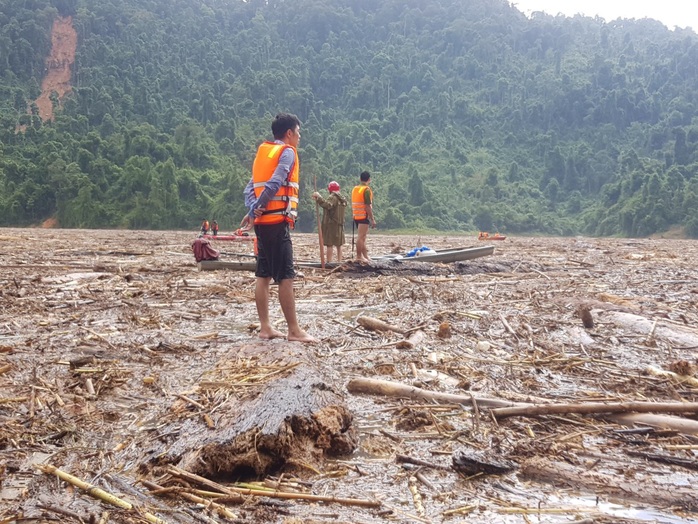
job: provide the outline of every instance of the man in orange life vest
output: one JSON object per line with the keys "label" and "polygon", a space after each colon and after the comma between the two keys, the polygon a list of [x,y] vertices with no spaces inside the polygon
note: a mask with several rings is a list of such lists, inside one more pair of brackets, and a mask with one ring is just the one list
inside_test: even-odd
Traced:
{"label": "man in orange life vest", "polygon": [[352,191],[352,205],[353,219],[358,231],[358,236],[356,244],[357,250],[357,260],[365,262],[369,262],[369,257],[366,245],[366,241],[369,225],[373,228],[377,227],[372,210],[373,194],[369,186],[370,180],[370,173],[365,171],[360,174],[360,184],[354,187]]}
{"label": "man in orange life vest", "polygon": [[300,120],[293,114],[279,113],[271,124],[274,142],[265,141],[259,146],[252,170],[252,177],[244,191],[245,203],[249,210],[241,223],[241,228],[248,229],[253,221],[257,241],[258,251],[256,273],[255,301],[260,322],[259,338],[268,339],[286,336],[272,327],[269,317],[269,304],[270,286],[272,280],[279,285],[278,293],[280,305],[288,326],[287,340],[315,344],[316,339],[301,329],[298,323],[295,306],[294,285],[295,274],[290,230],[294,225],[297,214],[299,187],[299,162],[296,149],[300,139]]}

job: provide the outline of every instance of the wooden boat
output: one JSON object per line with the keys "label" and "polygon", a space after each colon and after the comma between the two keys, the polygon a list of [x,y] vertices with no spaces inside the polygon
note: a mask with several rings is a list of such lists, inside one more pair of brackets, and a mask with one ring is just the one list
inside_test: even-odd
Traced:
{"label": "wooden boat", "polygon": [[[407,257],[397,254],[372,257],[372,260],[385,262],[394,261],[398,263],[424,262],[433,263],[451,263],[461,261],[470,260],[481,257],[492,255],[494,251],[494,246],[477,246],[479,247],[461,248],[454,248],[434,251],[436,252],[412,257]],[[224,269],[254,271],[256,267],[256,261],[251,257],[247,260],[233,260],[229,261],[217,260],[209,260],[198,262],[198,268],[201,270],[211,270]],[[296,266],[303,268],[321,268],[320,262],[296,262]],[[329,269],[335,268],[340,264],[334,263],[327,263],[324,268]]]}
{"label": "wooden boat", "polygon": [[491,241],[489,240],[497,241],[501,241],[506,239],[506,236],[499,233],[490,234],[487,232],[480,232],[478,236],[478,240],[485,241]]}
{"label": "wooden boat", "polygon": [[437,250],[433,253],[422,254],[417,256],[407,257],[400,255],[387,255],[376,257],[372,257],[372,260],[382,261],[389,260],[398,260],[401,262],[419,262],[442,263],[451,263],[461,261],[469,260],[481,257],[492,255],[494,251],[494,246],[479,246],[477,247],[466,247]]}

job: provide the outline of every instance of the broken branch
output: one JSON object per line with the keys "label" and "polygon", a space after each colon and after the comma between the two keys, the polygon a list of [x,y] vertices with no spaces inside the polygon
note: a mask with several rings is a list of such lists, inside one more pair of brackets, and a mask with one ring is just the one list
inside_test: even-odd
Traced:
{"label": "broken branch", "polygon": [[347,390],[351,393],[355,394],[360,393],[391,397],[400,397],[412,399],[427,400],[445,403],[454,403],[462,405],[468,408],[472,408],[473,398],[476,398],[477,404],[481,407],[500,408],[521,406],[521,404],[504,400],[482,397],[475,397],[472,395],[462,395],[443,393],[430,391],[415,387],[393,382],[382,380],[361,378],[351,380],[347,385]]}
{"label": "broken branch", "polygon": [[653,412],[676,413],[698,413],[698,402],[686,403],[679,402],[675,403],[631,402],[622,402],[618,403],[576,403],[554,404],[543,404],[492,409],[494,417],[502,418],[512,416],[535,416],[553,414],[568,414],[573,413],[582,414],[605,413],[625,413],[634,412],[649,413]]}

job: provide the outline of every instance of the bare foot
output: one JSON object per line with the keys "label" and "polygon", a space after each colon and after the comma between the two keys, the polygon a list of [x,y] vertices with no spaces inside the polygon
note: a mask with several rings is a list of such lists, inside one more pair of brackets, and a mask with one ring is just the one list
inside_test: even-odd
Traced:
{"label": "bare foot", "polygon": [[283,333],[277,330],[273,329],[269,330],[271,331],[260,331],[259,335],[259,338],[266,340],[270,340],[276,338],[284,338],[285,336]]}
{"label": "bare foot", "polygon": [[297,341],[303,343],[311,344],[315,344],[319,342],[319,340],[313,337],[307,333],[303,331],[298,331],[300,332],[294,333],[289,332],[287,339],[290,341]]}

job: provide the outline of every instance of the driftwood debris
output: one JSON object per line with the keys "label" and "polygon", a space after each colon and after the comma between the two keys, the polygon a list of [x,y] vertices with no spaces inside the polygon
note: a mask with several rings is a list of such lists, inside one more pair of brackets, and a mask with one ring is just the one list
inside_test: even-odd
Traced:
{"label": "driftwood debris", "polygon": [[698,413],[698,403],[692,402],[661,403],[657,402],[632,402],[604,403],[595,402],[591,403],[540,404],[525,406],[492,409],[492,414],[498,418],[513,416],[534,416],[554,414],[568,414],[572,413],[583,414],[618,413],[640,412],[645,413],[659,412],[670,413]]}
{"label": "driftwood debris", "polygon": [[165,488],[149,481],[143,481],[141,483],[155,494],[162,495],[176,495],[207,508],[208,509],[213,511],[222,517],[235,520],[239,517],[223,505],[216,502],[189,492],[188,492],[181,488]]}
{"label": "driftwood debris", "polygon": [[416,330],[411,333],[407,338],[399,342],[396,346],[397,349],[412,349],[417,347],[425,341],[426,337],[426,333],[421,330]]}
{"label": "driftwood debris", "polygon": [[452,460],[453,469],[466,475],[485,474],[503,474],[508,473],[516,469],[517,465],[512,461],[498,457],[493,457],[491,453],[487,453],[473,450],[463,449],[453,455]]}
{"label": "driftwood debris", "polygon": [[357,318],[357,323],[361,326],[370,331],[383,332],[393,332],[403,334],[407,331],[404,329],[387,323],[381,320],[374,318],[365,316],[361,316]]}
{"label": "driftwood debris", "polygon": [[[383,396],[408,398],[414,400],[427,400],[436,402],[461,404],[466,408],[477,407],[511,409],[517,412],[532,408],[533,404],[512,402],[493,398],[435,392],[394,382],[374,379],[353,379],[346,386],[348,391],[353,394],[366,394]],[[698,434],[698,422],[690,419],[650,413],[611,413],[607,412],[598,412],[606,419],[630,426],[637,424],[641,424],[675,430],[685,434]],[[499,413],[507,413],[507,411],[499,411]],[[681,403],[682,406],[690,403]],[[496,413],[497,409],[492,410]],[[657,403],[652,406],[661,404]]]}
{"label": "driftwood debris", "polygon": [[674,430],[687,435],[698,435],[698,421],[669,415],[655,414],[644,414],[632,413],[630,414],[613,414],[603,415],[604,419],[628,426],[632,426],[638,424],[660,428]]}
{"label": "driftwood debris", "polygon": [[[131,503],[116,496],[108,492],[65,472],[54,466],[46,464],[37,464],[36,468],[46,474],[55,475],[62,480],[84,491],[93,497],[101,500],[107,503],[125,510],[134,510],[135,506]],[[139,511],[144,519],[153,524],[165,524],[167,522],[152,514],[147,512]]]}
{"label": "driftwood debris", "polygon": [[[3,301],[0,323],[0,523],[27,520],[63,522],[146,522],[140,512],[113,507],[50,475],[39,474],[34,464],[47,462],[173,524],[292,521],[381,521],[498,523],[504,520],[631,522],[620,515],[639,505],[644,518],[665,522],[685,521],[687,514],[673,514],[669,495],[658,503],[650,496],[624,502],[605,489],[623,482],[674,491],[673,485],[694,488],[698,416],[655,413],[629,413],[496,418],[470,394],[520,403],[651,402],[698,402],[698,389],[676,376],[653,376],[648,365],[697,379],[698,312],[693,303],[698,242],[665,239],[509,238],[496,257],[433,267],[435,276],[404,263],[335,272],[309,269],[295,287],[299,320],[322,343],[304,347],[295,361],[284,354],[298,345],[284,340],[258,341],[253,274],[240,271],[197,271],[190,250],[191,231],[66,231],[37,228],[0,231],[0,295]],[[308,382],[329,384],[353,411],[353,425],[361,429],[361,453],[326,462],[324,449],[280,458],[280,473],[240,487],[262,492],[267,481],[272,490],[382,501],[381,509],[240,494],[211,494],[194,482],[167,474],[169,466],[193,457],[239,418],[236,410],[250,405],[305,366],[316,372]],[[525,464],[535,456],[555,470],[557,461],[606,476],[607,484],[595,484],[572,472],[570,481],[517,482],[518,472],[497,478],[459,479],[451,460],[462,447]],[[382,379],[428,390],[424,398],[351,396],[343,387],[352,378]],[[392,252],[395,244],[422,245],[423,238],[371,234],[371,253]],[[311,260],[317,253],[317,236],[295,232],[293,242],[298,260]],[[368,332],[354,320],[364,314],[412,332]],[[244,465],[235,472],[206,476],[227,485],[258,472]],[[426,339],[412,349],[396,349],[423,321]],[[271,287],[270,312],[276,329],[285,330],[275,288]],[[595,325],[586,332],[575,308],[587,304]],[[437,250],[465,239],[432,235],[428,242]],[[398,453],[430,465],[396,464]],[[440,400],[434,392],[453,393],[466,399]],[[424,517],[419,517],[414,489],[421,494]],[[594,494],[615,506],[593,505]],[[649,256],[640,260],[625,257],[636,251]],[[614,311],[644,316],[642,323]],[[259,349],[258,354],[238,351],[245,345]],[[622,292],[623,297],[606,296],[603,290]],[[135,254],[133,245],[148,247]],[[96,395],[88,394],[88,378]]]}
{"label": "driftwood debris", "polygon": [[[304,467],[312,470],[322,462],[325,456],[337,456],[350,453],[356,448],[358,442],[351,415],[341,395],[324,379],[316,366],[306,357],[300,344],[287,344],[283,346],[285,354],[279,355],[280,346],[259,345],[244,346],[235,354],[225,358],[220,365],[229,367],[231,362],[244,358],[260,364],[275,362],[286,373],[273,376],[253,390],[258,393],[251,399],[249,387],[244,398],[232,398],[217,408],[215,428],[206,423],[206,417],[189,418],[178,433],[183,436],[168,449],[167,460],[189,471],[202,475],[262,476],[275,471],[293,467]],[[205,387],[225,387],[226,379],[207,383]]]}
{"label": "driftwood debris", "polygon": [[179,468],[172,467],[167,470],[170,475],[184,479],[190,482],[197,483],[220,492],[220,493],[237,500],[243,496],[265,497],[281,499],[296,500],[304,500],[314,502],[336,503],[350,506],[373,507],[381,507],[380,501],[364,499],[345,498],[317,495],[306,493],[289,492],[274,490],[264,490],[238,487],[234,486],[226,486],[197,475],[188,472]]}
{"label": "driftwood debris", "polygon": [[633,480],[625,480],[620,476],[613,476],[592,471],[587,468],[566,463],[558,462],[553,463],[546,459],[532,458],[521,464],[520,475],[531,480],[553,483],[557,486],[564,484],[576,489],[585,489],[592,492],[625,500],[665,507],[679,507],[691,510],[698,508],[698,501],[694,486],[665,486],[654,483],[640,482]]}
{"label": "driftwood debris", "polygon": [[429,400],[433,401],[460,404],[466,407],[472,407],[473,399],[481,407],[511,407],[520,406],[521,404],[503,400],[484,397],[476,397],[472,395],[462,395],[443,393],[425,390],[423,389],[394,382],[382,380],[361,378],[351,380],[347,385],[347,390],[351,393],[355,394],[359,393],[392,397],[397,397],[408,398],[414,400]]}
{"label": "driftwood debris", "polygon": [[615,311],[604,312],[603,320],[607,322],[611,322],[627,330],[631,331],[654,338],[659,338],[667,340],[671,344],[687,347],[698,347],[698,330],[683,325],[671,324],[664,322],[658,325],[656,320],[652,320],[638,315]]}
{"label": "driftwood debris", "polygon": [[698,387],[698,379],[692,376],[680,374],[676,373],[672,371],[662,369],[655,366],[648,366],[646,369],[649,374],[654,376],[665,377],[671,378],[673,382],[678,384],[687,385],[693,387]]}

